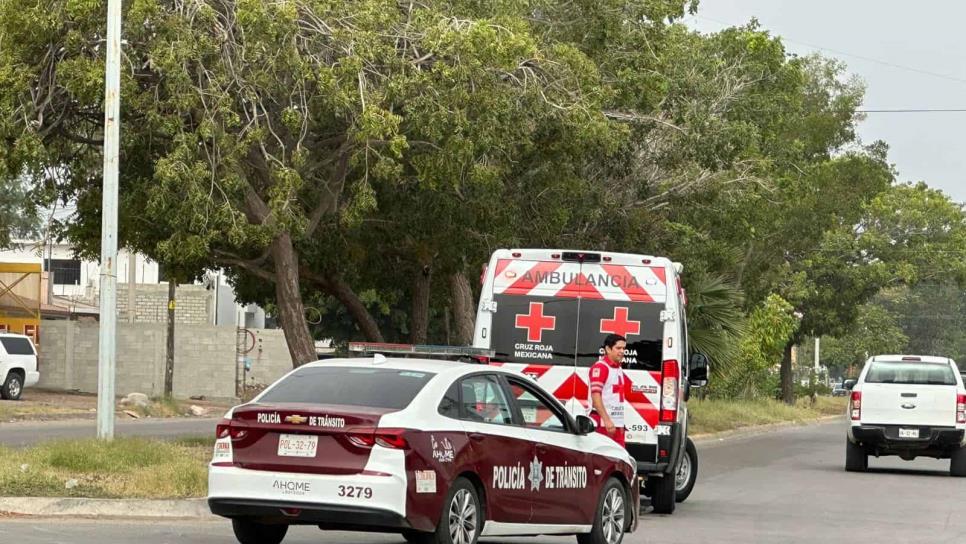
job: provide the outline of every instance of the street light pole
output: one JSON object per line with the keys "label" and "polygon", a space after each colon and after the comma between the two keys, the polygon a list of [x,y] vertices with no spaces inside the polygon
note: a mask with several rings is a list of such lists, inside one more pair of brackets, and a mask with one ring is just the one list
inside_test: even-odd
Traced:
{"label": "street light pole", "polygon": [[100,274],[100,315],[98,371],[97,438],[111,440],[114,436],[114,419],[116,352],[117,225],[118,177],[119,163],[120,67],[122,0],[108,0],[105,90],[104,158],[103,167],[101,251]]}

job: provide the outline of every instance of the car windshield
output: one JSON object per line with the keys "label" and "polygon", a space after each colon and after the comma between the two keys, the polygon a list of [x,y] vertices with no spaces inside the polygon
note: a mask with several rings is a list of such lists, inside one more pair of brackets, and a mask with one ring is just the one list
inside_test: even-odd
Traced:
{"label": "car windshield", "polygon": [[379,368],[334,366],[315,366],[300,369],[288,376],[265,393],[258,401],[265,403],[291,403],[334,404],[393,409],[401,409],[407,406],[424,386],[435,374],[430,372]]}
{"label": "car windshield", "polygon": [[929,363],[909,361],[873,361],[865,379],[865,383],[890,383],[916,385],[956,385],[955,375],[948,364]]}

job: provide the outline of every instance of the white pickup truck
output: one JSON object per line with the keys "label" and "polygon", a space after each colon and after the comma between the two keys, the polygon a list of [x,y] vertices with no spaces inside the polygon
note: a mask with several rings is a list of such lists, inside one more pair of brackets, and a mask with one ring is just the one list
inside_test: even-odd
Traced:
{"label": "white pickup truck", "polygon": [[898,355],[877,355],[867,361],[852,391],[848,411],[850,424],[848,430],[845,467],[847,471],[865,471],[868,466],[868,456],[894,455],[908,461],[920,456],[950,460],[950,473],[954,476],[966,476],[966,452],[964,438],[966,427],[966,389],[956,363],[952,359],[941,357]]}
{"label": "white pickup truck", "polygon": [[38,360],[36,350],[29,336],[9,333],[1,333],[0,338],[0,398],[7,400],[18,400],[22,394],[24,388],[35,385],[39,381]]}

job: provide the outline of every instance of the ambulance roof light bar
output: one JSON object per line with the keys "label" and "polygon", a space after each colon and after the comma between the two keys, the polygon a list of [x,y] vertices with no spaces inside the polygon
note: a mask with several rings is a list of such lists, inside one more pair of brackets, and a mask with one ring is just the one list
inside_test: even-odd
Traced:
{"label": "ambulance roof light bar", "polygon": [[495,356],[495,350],[462,346],[427,345],[368,342],[349,342],[348,349],[351,353],[370,354],[384,354],[437,357],[466,357],[487,360]]}

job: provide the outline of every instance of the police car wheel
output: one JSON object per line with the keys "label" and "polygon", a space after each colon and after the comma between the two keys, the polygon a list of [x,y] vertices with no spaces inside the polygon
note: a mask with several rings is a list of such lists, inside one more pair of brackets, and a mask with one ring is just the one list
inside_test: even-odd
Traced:
{"label": "police car wheel", "polygon": [[623,539],[627,525],[626,520],[629,516],[628,507],[624,486],[615,478],[610,478],[604,486],[597,506],[595,519],[590,533],[578,534],[577,539],[579,544],[620,544]]}
{"label": "police car wheel", "polygon": [[405,530],[401,532],[403,537],[409,544],[431,544],[434,539],[434,534],[415,530]]}
{"label": "police car wheel", "polygon": [[453,484],[448,493],[443,505],[443,510],[436,531],[430,540],[435,544],[475,544],[482,530],[484,522],[479,498],[475,488],[471,482],[465,478],[460,477]]}
{"label": "police car wheel", "polygon": [[686,446],[675,479],[675,498],[678,503],[685,501],[693,490],[695,484],[698,471],[698,458],[695,446],[690,438],[686,438]]}
{"label": "police car wheel", "polygon": [[288,525],[281,524],[277,525],[264,524],[241,518],[237,518],[232,520],[233,529],[236,537],[240,544],[279,544],[283,541],[288,529]]}

